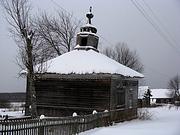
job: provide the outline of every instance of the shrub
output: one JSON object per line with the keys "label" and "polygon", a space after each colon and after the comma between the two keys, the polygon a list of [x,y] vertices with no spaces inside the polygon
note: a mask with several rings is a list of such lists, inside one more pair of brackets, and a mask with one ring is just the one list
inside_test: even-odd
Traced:
{"label": "shrub", "polygon": [[142,120],[151,120],[153,115],[151,115],[153,114],[149,112],[147,108],[140,108],[142,109],[138,109],[138,118]]}

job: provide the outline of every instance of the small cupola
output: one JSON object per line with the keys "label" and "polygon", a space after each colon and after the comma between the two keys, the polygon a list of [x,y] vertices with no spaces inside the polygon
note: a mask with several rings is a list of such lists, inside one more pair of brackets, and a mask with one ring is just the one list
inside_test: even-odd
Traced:
{"label": "small cupola", "polygon": [[81,50],[85,49],[86,50],[92,49],[96,51],[99,51],[97,50],[99,37],[96,35],[97,31],[96,27],[93,26],[91,22],[91,18],[92,19],[94,15],[92,13],[92,7],[90,7],[90,9],[88,13],[86,14],[87,20],[88,18],[87,24],[83,26],[80,28],[80,32],[77,34],[76,45],[75,49]]}

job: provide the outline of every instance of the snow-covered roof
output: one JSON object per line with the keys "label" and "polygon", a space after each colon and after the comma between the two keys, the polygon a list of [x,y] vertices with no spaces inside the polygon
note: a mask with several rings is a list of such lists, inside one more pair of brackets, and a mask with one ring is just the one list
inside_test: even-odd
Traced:
{"label": "snow-covered roof", "polygon": [[82,37],[84,34],[90,35],[93,35],[97,37],[97,34],[90,32],[85,31],[81,32],[78,32],[77,35],[81,34]]}
{"label": "snow-covered roof", "polygon": [[97,28],[93,25],[88,23],[83,26],[84,27],[90,27]]}
{"label": "snow-covered roof", "polygon": [[150,98],[170,98],[170,89],[151,89],[151,93],[152,97]]}
{"label": "snow-covered roof", "polygon": [[76,49],[83,49],[88,50],[86,49],[98,50],[92,46],[83,46],[77,45],[73,48]]}
{"label": "snow-covered roof", "polygon": [[66,53],[51,60],[46,63],[50,66],[49,67],[46,72],[51,73],[69,74],[73,73],[78,74],[85,74],[98,73],[102,73],[119,74],[128,77],[143,77],[145,76],[117,62],[102,54],[90,49],[91,50],[74,50],[70,52]]}
{"label": "snow-covered roof", "polygon": [[139,86],[138,89],[138,99],[143,99],[144,97],[145,91],[146,93],[149,88],[149,86]]}
{"label": "snow-covered roof", "polygon": [[[170,89],[150,89],[152,97],[150,98],[156,98],[154,99],[161,98],[170,98]],[[139,86],[138,91],[138,99],[143,99],[144,97],[145,91],[146,93],[149,88],[149,86]]]}

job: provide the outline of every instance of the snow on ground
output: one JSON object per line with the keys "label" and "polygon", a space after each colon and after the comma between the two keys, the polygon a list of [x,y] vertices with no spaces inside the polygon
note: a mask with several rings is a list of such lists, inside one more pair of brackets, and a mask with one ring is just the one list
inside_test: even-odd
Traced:
{"label": "snow on ground", "polygon": [[24,111],[20,110],[15,110],[11,109],[1,108],[0,111],[0,117],[1,115],[0,119],[4,116],[8,115],[10,117],[20,117],[24,116]]}
{"label": "snow on ground", "polygon": [[152,119],[150,120],[134,120],[120,123],[113,126],[107,127],[98,128],[87,131],[80,134],[81,135],[120,135],[118,134],[125,135],[180,135],[180,107],[178,111],[175,107],[173,107],[169,109],[168,106],[166,106],[164,107],[150,108],[148,109],[151,114],[153,114]]}

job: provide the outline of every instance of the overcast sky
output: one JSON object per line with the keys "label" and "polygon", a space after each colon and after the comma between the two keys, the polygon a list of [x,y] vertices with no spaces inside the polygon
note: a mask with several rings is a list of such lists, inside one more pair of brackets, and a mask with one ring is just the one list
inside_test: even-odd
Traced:
{"label": "overcast sky", "polygon": [[[89,10],[89,6],[93,6],[93,11],[94,17],[92,21],[93,25],[97,27],[99,36],[101,35],[100,39],[100,43],[102,48],[106,46],[111,46],[120,42],[126,42],[130,49],[135,49],[139,55],[143,64],[144,64],[145,70],[144,72],[146,85],[148,85],[152,88],[167,88],[167,81],[172,77],[180,72],[180,16],[179,18],[180,10],[180,0],[138,0],[138,3],[141,4],[141,8],[143,7],[145,12],[151,17],[150,21],[156,21],[155,27],[160,29],[160,35],[149,22],[145,18],[142,14],[135,6],[131,0],[96,0],[78,0],[74,1],[70,0],[31,0],[33,10],[32,14],[38,14],[39,11],[45,10],[51,14],[52,14],[57,10],[62,10],[64,9],[69,12],[73,13],[76,19],[86,21],[85,14]],[[17,53],[17,46],[14,42],[8,31],[8,25],[5,19],[5,15],[0,7],[0,63],[1,61],[0,70],[0,92],[18,92],[25,91],[25,80],[18,77],[19,67],[16,65],[15,60]],[[161,35],[165,35],[164,37]]]}

